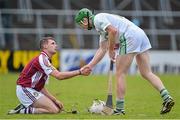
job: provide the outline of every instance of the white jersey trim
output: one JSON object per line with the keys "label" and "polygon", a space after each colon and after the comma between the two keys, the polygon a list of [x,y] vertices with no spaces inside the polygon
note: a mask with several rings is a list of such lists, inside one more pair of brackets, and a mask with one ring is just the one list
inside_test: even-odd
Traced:
{"label": "white jersey trim", "polygon": [[[53,71],[50,63],[47,57],[44,57],[44,59],[42,53],[39,57],[39,61],[40,65],[46,74],[48,75]],[[44,62],[44,61],[48,61],[46,62],[50,65],[48,67]]]}
{"label": "white jersey trim", "polygon": [[31,87],[34,88],[37,83],[38,83],[43,74],[42,73],[38,71],[38,72],[35,73],[31,78],[32,83]]}

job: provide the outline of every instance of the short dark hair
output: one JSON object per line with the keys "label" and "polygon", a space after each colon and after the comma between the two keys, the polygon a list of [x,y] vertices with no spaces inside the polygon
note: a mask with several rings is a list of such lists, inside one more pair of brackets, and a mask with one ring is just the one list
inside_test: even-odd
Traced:
{"label": "short dark hair", "polygon": [[54,41],[56,40],[52,37],[43,37],[40,41],[40,45],[39,43],[41,51],[44,47],[44,45],[48,43],[48,40],[54,40]]}

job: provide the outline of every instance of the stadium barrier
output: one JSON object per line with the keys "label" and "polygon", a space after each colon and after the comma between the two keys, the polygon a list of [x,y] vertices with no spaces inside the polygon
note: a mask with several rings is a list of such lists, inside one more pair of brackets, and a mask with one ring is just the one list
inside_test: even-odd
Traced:
{"label": "stadium barrier", "polygon": [[[93,50],[82,50],[76,49],[78,50],[70,49],[64,49],[59,52],[55,55],[53,56],[52,60],[52,64],[57,68],[58,68],[62,71],[69,71],[78,69],[85,65],[89,63],[93,57],[96,51],[95,49]],[[179,58],[180,60],[180,53],[176,51],[150,51],[150,60],[152,71],[156,73],[163,74],[179,74],[180,72],[180,63]],[[21,71],[23,68],[31,59],[39,54],[39,51],[10,51],[6,50],[8,51],[0,51],[0,73],[6,73],[9,71]],[[93,68],[93,70],[92,74],[107,74],[109,66],[109,58],[107,54],[106,54],[104,58]],[[136,74],[138,73],[138,69],[136,63],[136,61],[134,60],[129,71],[130,74]]]}
{"label": "stadium barrier", "polygon": [[[180,60],[179,62],[180,57],[180,53],[176,51],[150,51],[150,60],[152,71],[156,73],[163,74],[179,74],[180,72]],[[61,53],[61,70],[63,71],[67,71],[77,69],[88,63],[93,57],[96,51],[97,50],[77,50],[72,49],[68,50],[62,50]],[[109,69],[109,58],[107,54],[106,54],[104,58],[95,66],[93,70],[93,74],[107,74]],[[136,64],[136,61],[134,60],[130,68],[129,73],[132,74],[137,74],[138,72],[138,68]]]}
{"label": "stadium barrier", "polygon": [[[26,49],[25,45],[19,43],[27,40],[30,42],[38,44],[39,41],[43,36],[50,35],[54,36],[57,41],[58,45],[62,48],[67,48],[77,47],[77,45],[74,45],[72,41],[77,42],[79,47],[86,48],[86,41],[90,40],[92,42],[88,42],[88,48],[97,48],[98,42],[97,40],[98,34],[95,30],[89,31],[85,31],[81,29],[76,26],[73,18],[77,11],[75,10],[67,10],[37,9],[33,9],[29,11],[28,9],[0,9],[0,20],[0,46],[6,47],[6,45],[10,46],[9,49],[13,50]],[[96,10],[95,13],[104,12],[113,13],[124,16],[133,21],[138,21],[140,25],[146,33],[150,39],[151,44],[154,49],[164,49],[179,50],[179,46],[178,41],[180,33],[180,28],[177,21],[179,20],[180,15],[180,11],[163,11],[145,10],[141,11],[133,10],[102,10],[100,11]],[[16,20],[25,14],[32,16],[33,21],[29,23],[23,23]],[[172,17],[174,22],[168,25],[163,21],[167,21]],[[8,40],[13,42],[13,46],[5,42]],[[28,46],[29,50],[34,49],[34,47]],[[167,41],[162,44],[160,43],[163,41]],[[68,43],[69,39],[71,44]],[[142,20],[138,18],[143,18]],[[10,26],[9,22],[12,24]],[[136,16],[136,19],[133,18]],[[166,25],[163,27],[162,25]],[[88,36],[93,36],[91,37]]]}

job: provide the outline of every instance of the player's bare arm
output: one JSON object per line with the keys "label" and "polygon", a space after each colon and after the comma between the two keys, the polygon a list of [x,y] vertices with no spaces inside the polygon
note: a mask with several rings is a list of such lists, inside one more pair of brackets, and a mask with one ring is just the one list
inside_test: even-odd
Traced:
{"label": "player's bare arm", "polygon": [[58,108],[63,109],[63,105],[62,102],[60,102],[57,98],[56,100],[56,96],[55,98],[45,87],[41,90],[41,92],[55,103]]}
{"label": "player's bare arm", "polygon": [[88,74],[92,71],[91,70],[87,68],[82,70],[69,71],[65,72],[61,72],[56,69],[52,71],[50,75],[51,75],[57,79],[62,80],[74,77],[75,76],[82,75],[86,75],[84,76],[90,75]]}
{"label": "player's bare arm", "polygon": [[98,50],[97,50],[95,55],[91,61],[88,65],[91,69],[92,68],[100,61],[101,61],[102,57],[103,58],[107,51],[108,47],[108,41],[106,40],[101,42],[100,41],[100,46]]}
{"label": "player's bare arm", "polygon": [[114,49],[115,43],[115,38],[117,35],[117,29],[111,25],[109,25],[106,29],[106,30],[108,33],[108,39],[109,47],[108,45],[109,51],[109,55],[112,60],[116,59],[115,58],[115,53]]}
{"label": "player's bare arm", "polygon": [[45,87],[41,90],[42,93],[53,101],[57,100],[56,99]]}

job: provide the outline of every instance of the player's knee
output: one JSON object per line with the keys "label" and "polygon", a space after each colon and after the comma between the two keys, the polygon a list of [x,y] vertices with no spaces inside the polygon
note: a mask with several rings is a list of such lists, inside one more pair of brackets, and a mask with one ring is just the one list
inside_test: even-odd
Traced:
{"label": "player's knee", "polygon": [[52,108],[51,107],[48,111],[50,112],[48,113],[55,114],[56,114],[60,112],[60,109],[56,107]]}
{"label": "player's knee", "polygon": [[124,72],[117,72],[116,75],[118,79],[124,79],[126,75],[126,73]]}
{"label": "player's knee", "polygon": [[124,76],[128,73],[128,69],[116,69],[116,75],[119,76]]}
{"label": "player's knee", "polygon": [[150,75],[151,77],[152,72],[148,71],[150,72],[141,71],[140,73],[141,75],[144,79],[148,79],[149,77]]}
{"label": "player's knee", "polygon": [[141,76],[146,79],[147,77],[147,73],[143,72],[140,72]]}

